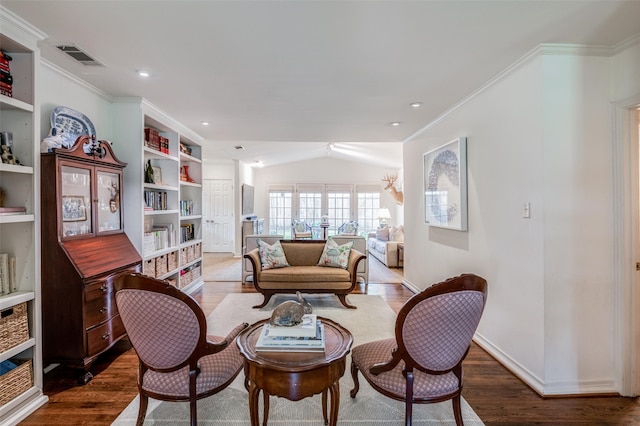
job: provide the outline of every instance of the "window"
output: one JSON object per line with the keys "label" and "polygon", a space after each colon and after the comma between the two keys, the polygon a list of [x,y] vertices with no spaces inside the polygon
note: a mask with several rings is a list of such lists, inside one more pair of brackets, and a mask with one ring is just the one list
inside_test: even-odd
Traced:
{"label": "window", "polygon": [[337,234],[337,229],[345,222],[352,220],[351,192],[348,188],[340,190],[341,189],[333,189],[329,188],[327,191],[327,208],[325,211],[329,218],[329,224],[328,235],[333,235]]}
{"label": "window", "polygon": [[285,239],[291,238],[292,205],[293,195],[292,189],[271,189],[269,193],[269,235],[283,235]]}
{"label": "window", "polygon": [[358,213],[359,233],[362,235],[366,235],[370,232],[375,231],[379,224],[378,211],[380,207],[380,191],[372,192],[359,192],[357,193],[358,201]]}
{"label": "window", "polygon": [[282,185],[278,187],[271,187],[269,193],[269,235],[282,235],[286,238],[292,238],[291,225],[292,219],[298,219],[303,220],[313,227],[314,238],[322,238],[322,233],[319,224],[323,215],[329,215],[329,224],[328,235],[337,235],[337,229],[345,222],[356,219],[359,224],[359,235],[366,236],[370,232],[375,231],[379,224],[378,211],[380,207],[380,185],[342,185],[302,184],[300,185]]}

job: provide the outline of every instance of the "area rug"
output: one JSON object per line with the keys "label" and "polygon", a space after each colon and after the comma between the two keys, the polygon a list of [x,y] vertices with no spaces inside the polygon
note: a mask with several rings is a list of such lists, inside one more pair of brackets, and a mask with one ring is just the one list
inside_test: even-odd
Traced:
{"label": "area rug", "polygon": [[[347,299],[359,309],[351,310],[343,308],[337,297],[330,295],[307,295],[306,299],[314,308],[314,313],[332,319],[349,329],[354,337],[354,346],[377,339],[393,336],[396,315],[380,296],[364,295],[349,295]],[[351,359],[347,359],[347,370],[340,382],[340,401],[338,423],[342,425],[383,425],[388,426],[404,424],[404,403],[385,397],[373,390],[364,379],[360,376],[360,390],[354,400],[348,395],[353,383],[349,370]],[[243,384],[244,377],[242,372],[229,388],[211,397],[198,401],[198,423],[204,425],[249,425],[248,396]],[[285,300],[290,300],[290,296],[275,296],[266,307],[259,310],[250,308],[262,300],[262,296],[258,294],[229,294],[208,318],[209,334],[224,335],[240,322],[252,323],[269,317],[273,308]],[[271,396],[269,424],[290,426],[305,425],[312,426],[323,425],[320,394],[297,402]],[[144,425],[186,425],[189,421],[189,403],[161,402],[150,399]],[[413,425],[455,425],[451,402],[424,405],[413,404]],[[135,425],[138,407],[137,396],[112,425]],[[466,425],[484,425],[467,402],[463,398],[462,403],[463,418]],[[259,411],[262,417],[262,404]]]}

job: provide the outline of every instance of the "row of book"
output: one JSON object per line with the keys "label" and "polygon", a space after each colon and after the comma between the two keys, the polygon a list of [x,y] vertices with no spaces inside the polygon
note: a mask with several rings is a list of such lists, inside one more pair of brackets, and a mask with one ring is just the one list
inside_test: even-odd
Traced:
{"label": "row of book", "polygon": [[303,316],[302,324],[293,327],[273,326],[268,323],[264,325],[256,343],[256,351],[269,352],[267,351],[278,352],[288,351],[291,352],[324,352],[325,348],[325,341],[324,326],[315,314],[308,314]]}
{"label": "row of book", "polygon": [[180,203],[180,212],[181,216],[190,216],[194,214],[194,202],[191,200],[181,200]]}
{"label": "row of book", "polygon": [[13,77],[10,70],[10,61],[12,60],[11,56],[4,51],[0,50],[0,94],[10,97],[13,97],[12,88],[13,90]]}
{"label": "row of book", "polygon": [[181,224],[180,229],[180,239],[181,243],[185,243],[186,242],[195,239],[195,225],[193,224]]}
{"label": "row of book", "polygon": [[167,191],[157,191],[145,190],[144,193],[145,210],[167,210]]}
{"label": "row of book", "polygon": [[151,148],[166,154],[169,154],[169,139],[165,137],[161,136],[157,130],[152,128],[144,128],[144,145]]}
{"label": "row of book", "polygon": [[0,296],[5,296],[17,291],[16,268],[16,258],[6,253],[0,253]]}
{"label": "row of book", "polygon": [[172,247],[175,245],[175,237],[173,228],[173,224],[169,223],[170,224],[155,224],[153,228],[144,232],[143,241],[143,251],[144,255],[147,255],[157,251]]}

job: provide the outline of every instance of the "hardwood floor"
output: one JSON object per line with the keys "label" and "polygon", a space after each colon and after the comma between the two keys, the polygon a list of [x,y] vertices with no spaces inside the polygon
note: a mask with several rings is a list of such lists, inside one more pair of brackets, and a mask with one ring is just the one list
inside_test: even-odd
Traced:
{"label": "hardwood floor", "polygon": [[[555,398],[541,398],[474,343],[465,362],[465,385],[463,396],[484,422],[488,425],[640,425],[640,403],[639,398],[605,397]],[[136,382],[137,360],[134,351],[123,342],[99,359],[94,365],[95,378],[86,386],[76,385],[74,374],[62,367],[57,368],[45,375],[45,392],[49,397],[49,402],[23,421],[21,425],[110,425],[137,394]],[[228,293],[253,292],[253,288],[239,283],[209,282],[193,295],[207,314],[211,313]],[[370,284],[360,286],[358,293],[381,295],[396,312],[413,293],[399,284]]]}

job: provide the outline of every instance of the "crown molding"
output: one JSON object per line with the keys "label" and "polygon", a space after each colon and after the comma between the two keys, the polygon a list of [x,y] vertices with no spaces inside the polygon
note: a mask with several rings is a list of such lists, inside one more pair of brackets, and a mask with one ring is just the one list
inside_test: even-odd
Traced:
{"label": "crown molding", "polygon": [[72,82],[92,92],[110,102],[114,102],[114,98],[111,95],[104,91],[92,85],[81,79],[64,69],[46,59],[41,58],[40,63],[42,66],[47,68],[53,71],[66,78]]}
{"label": "crown molding", "polygon": [[17,42],[34,51],[39,50],[37,43],[49,37],[46,34],[4,7],[0,5],[0,28],[2,28],[2,33]]}

